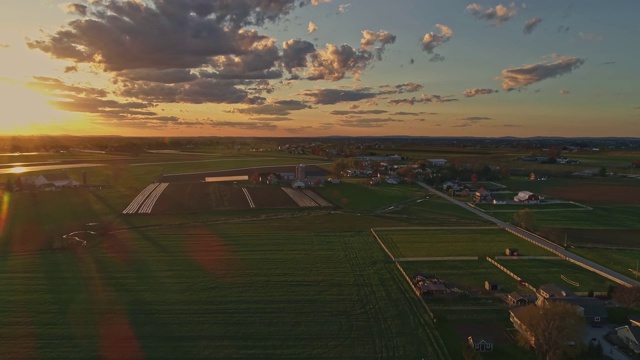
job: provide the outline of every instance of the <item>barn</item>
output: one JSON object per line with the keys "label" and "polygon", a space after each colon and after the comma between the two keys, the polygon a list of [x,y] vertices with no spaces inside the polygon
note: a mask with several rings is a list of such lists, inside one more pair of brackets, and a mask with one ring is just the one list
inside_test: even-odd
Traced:
{"label": "barn", "polygon": [[539,203],[540,199],[541,198],[537,195],[531,192],[527,191],[520,191],[517,196],[514,197],[514,201],[524,203]]}

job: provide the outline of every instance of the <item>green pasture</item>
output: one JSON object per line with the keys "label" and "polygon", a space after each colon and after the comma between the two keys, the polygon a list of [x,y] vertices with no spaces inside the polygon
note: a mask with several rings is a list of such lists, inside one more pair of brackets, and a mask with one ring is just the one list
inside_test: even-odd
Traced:
{"label": "green pasture", "polygon": [[314,234],[286,230],[264,221],[255,224],[175,227],[158,230],[129,230],[83,248],[0,258],[1,350],[6,357],[55,359],[120,358],[137,354],[149,359],[272,358],[421,358],[448,359],[436,331],[406,282],[367,233],[336,233]]}
{"label": "green pasture", "polygon": [[506,231],[498,228],[490,229],[474,229],[452,228],[450,229],[413,230],[385,230],[376,232],[385,245],[394,256],[400,258],[466,256],[492,257],[498,255],[504,255],[506,248],[517,248],[522,256],[553,256],[549,252]]}
{"label": "green pasture", "polygon": [[[607,291],[609,285],[615,285],[617,284],[599,275],[570,262],[562,260],[520,259],[516,260],[498,260],[499,263],[536,288],[543,284],[550,283],[554,283],[564,286],[568,289],[579,292],[598,291]],[[563,275],[572,281],[579,283],[579,288],[562,280],[561,275]]]}
{"label": "green pasture", "polygon": [[[447,282],[450,287],[455,287],[467,291],[479,291],[484,289],[484,282],[487,280],[496,280],[501,286],[501,292],[509,292],[518,290],[517,281],[489,262],[486,259],[482,258],[478,260],[434,261],[421,261],[399,262],[409,277],[421,272],[434,275]],[[459,300],[451,301],[451,304],[457,304]]]}
{"label": "green pasture", "polygon": [[316,188],[316,191],[326,199],[345,209],[356,211],[369,211],[380,210],[397,203],[413,199],[425,198],[426,190],[418,185],[412,184],[399,184],[397,185],[385,184],[369,187],[361,181],[343,181],[338,184],[327,184],[321,188]]}
{"label": "green pasture", "polygon": [[[640,206],[626,205],[617,205],[615,206],[592,206],[592,210],[578,211],[540,211],[535,213],[536,226],[539,228],[575,228],[608,229],[640,229]],[[513,213],[509,212],[495,212],[491,215],[503,221],[509,221],[513,219]],[[532,205],[530,208],[535,209]]]}
{"label": "green pasture", "polygon": [[421,226],[448,226],[489,225],[491,223],[469,211],[462,208],[439,196],[433,194],[429,192],[428,198],[424,198],[400,207],[387,213],[397,216],[401,216],[410,219],[418,219]]}

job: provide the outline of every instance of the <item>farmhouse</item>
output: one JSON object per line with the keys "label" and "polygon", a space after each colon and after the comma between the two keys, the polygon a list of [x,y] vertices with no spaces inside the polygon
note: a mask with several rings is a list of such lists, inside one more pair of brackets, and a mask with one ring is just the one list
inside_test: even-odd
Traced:
{"label": "farmhouse", "polygon": [[489,337],[482,337],[477,335],[468,337],[468,342],[471,347],[476,351],[481,352],[489,352],[493,351],[493,340]]}
{"label": "farmhouse", "polygon": [[473,201],[476,203],[490,203],[493,199],[491,194],[492,193],[487,190],[483,188],[480,188],[480,189],[476,191],[473,197]]}
{"label": "farmhouse", "polygon": [[540,286],[537,292],[538,299],[535,303],[539,306],[543,306],[556,301],[567,303],[575,306],[579,314],[590,324],[602,324],[608,322],[608,314],[603,301],[596,298],[581,297],[559,285],[553,284],[545,284]]}
{"label": "farmhouse", "polygon": [[517,196],[514,197],[514,201],[518,202],[527,203],[539,203],[540,199],[541,198],[537,195],[531,192],[527,191],[520,191]]}

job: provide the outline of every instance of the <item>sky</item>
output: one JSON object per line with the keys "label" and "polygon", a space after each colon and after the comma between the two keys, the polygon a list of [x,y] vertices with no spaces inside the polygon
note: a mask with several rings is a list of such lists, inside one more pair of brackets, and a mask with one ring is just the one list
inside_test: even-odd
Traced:
{"label": "sky", "polygon": [[4,0],[0,20],[0,135],[27,134],[119,135],[134,136],[381,136],[402,135],[425,136],[567,136],[611,136],[640,137],[640,95],[638,1],[554,0],[502,1],[422,0],[94,0],[75,2],[48,0]]}

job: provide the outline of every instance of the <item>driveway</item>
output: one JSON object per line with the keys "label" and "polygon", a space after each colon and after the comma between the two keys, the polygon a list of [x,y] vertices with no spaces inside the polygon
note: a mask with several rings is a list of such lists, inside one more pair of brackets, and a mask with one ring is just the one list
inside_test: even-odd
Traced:
{"label": "driveway", "polygon": [[597,327],[587,326],[585,331],[584,340],[585,344],[587,344],[595,338],[595,342],[601,344],[603,350],[603,354],[615,360],[630,360],[630,358],[621,351],[611,344],[604,338],[606,334],[614,330],[614,325],[608,324],[601,327]]}

